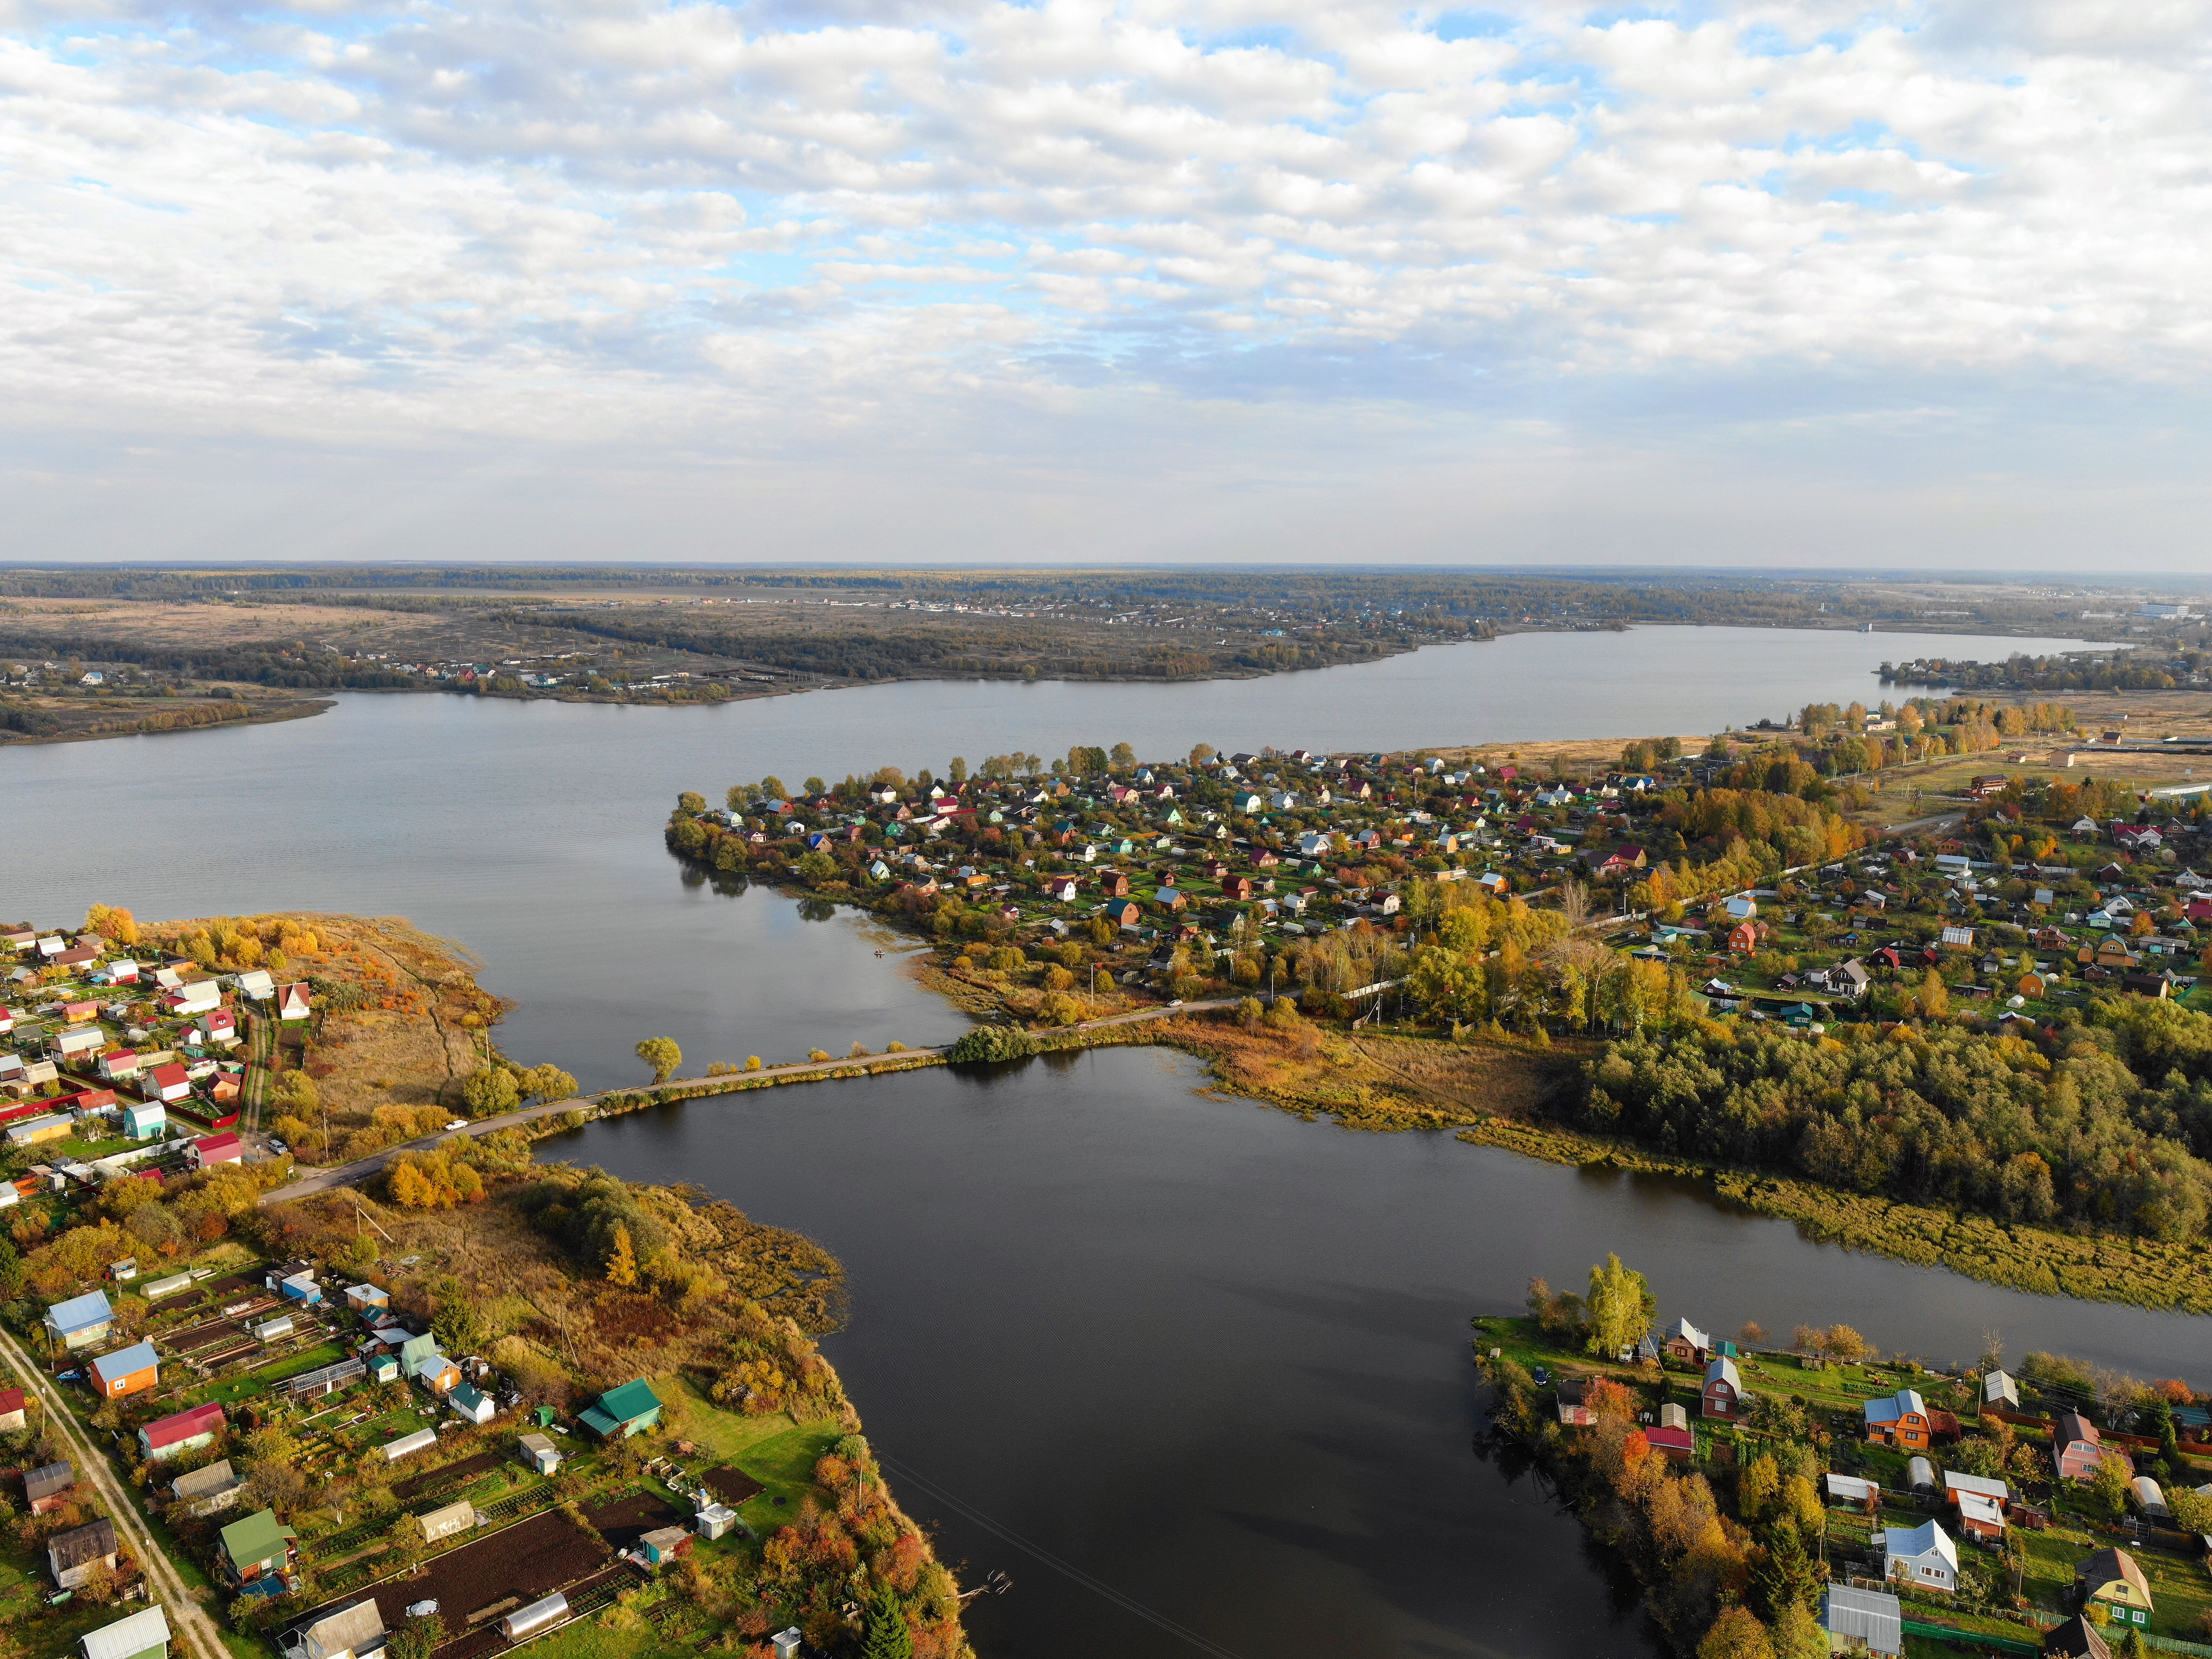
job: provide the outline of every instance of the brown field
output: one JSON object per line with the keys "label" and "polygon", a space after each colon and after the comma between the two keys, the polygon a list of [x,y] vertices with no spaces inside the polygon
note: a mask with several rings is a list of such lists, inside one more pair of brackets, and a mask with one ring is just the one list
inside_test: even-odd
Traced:
{"label": "brown field", "polygon": [[1582,1046],[1563,1043],[1545,1050],[1518,1042],[1464,1042],[1364,1032],[1343,1035],[1315,1028],[1289,1037],[1265,1030],[1247,1033],[1229,1023],[1177,1018],[1152,1028],[1161,1040],[1206,1059],[1225,1091],[1310,1115],[1326,1114],[1348,1127],[1376,1129],[1425,1128],[1468,1124],[1495,1117],[1532,1118],[1537,1101],[1584,1056]]}
{"label": "brown field", "polygon": [[324,994],[305,1069],[316,1084],[321,1110],[306,1128],[319,1138],[327,1120],[331,1150],[343,1157],[357,1157],[423,1130],[391,1109],[455,1105],[459,1081],[478,1065],[489,1028],[507,1012],[507,1005],[476,987],[472,963],[459,946],[421,932],[402,917],[367,918],[317,913],[288,913],[283,917],[208,919],[142,925],[143,937],[173,950],[219,920],[231,920],[240,931],[302,939],[312,934],[318,947],[289,957],[284,971],[345,988],[343,997],[359,1005],[342,1011]]}
{"label": "brown field", "polygon": [[724,1289],[704,1303],[673,1304],[647,1282],[633,1288],[617,1287],[569,1256],[555,1240],[532,1228],[512,1201],[516,1188],[506,1185],[482,1203],[427,1212],[404,1210],[350,1188],[322,1194],[272,1209],[276,1249],[332,1260],[350,1249],[363,1216],[382,1229],[374,1240],[386,1262],[414,1258],[414,1265],[386,1275],[395,1307],[427,1317],[434,1281],[451,1274],[484,1316],[487,1355],[506,1372],[529,1381],[532,1396],[562,1406],[640,1374],[721,1369],[727,1359],[726,1320],[747,1299],[815,1333],[835,1328],[843,1316],[842,1265],[801,1235],[756,1224],[727,1204],[708,1202],[689,1214],[687,1257],[719,1274]]}
{"label": "brown field", "polygon": [[[413,1574],[387,1580],[370,1590],[387,1629],[404,1629],[406,1607],[419,1601],[436,1599],[447,1632],[458,1639],[489,1626],[496,1647],[496,1613],[471,1623],[471,1615],[505,1602],[501,1613],[574,1585],[601,1570],[610,1557],[606,1547],[556,1510],[539,1515],[431,1559]],[[362,1599],[356,1591],[302,1616],[302,1624]],[[440,1653],[457,1651],[450,1642]]]}
{"label": "brown field", "polygon": [[670,1525],[679,1524],[690,1517],[660,1493],[648,1490],[634,1492],[615,1501],[586,1511],[586,1518],[616,1551],[629,1550],[647,1533]]}
{"label": "brown field", "polygon": [[714,1468],[704,1477],[703,1485],[733,1510],[766,1489],[763,1484],[732,1466]]}

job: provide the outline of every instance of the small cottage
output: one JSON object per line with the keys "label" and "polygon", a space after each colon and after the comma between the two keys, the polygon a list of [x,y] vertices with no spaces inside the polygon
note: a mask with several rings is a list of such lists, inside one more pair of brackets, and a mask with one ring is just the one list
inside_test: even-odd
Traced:
{"label": "small cottage", "polygon": [[171,1485],[172,1501],[183,1508],[189,1516],[202,1516],[231,1507],[245,1482],[226,1457],[178,1477]]}
{"label": "small cottage", "polygon": [[1709,1336],[1686,1319],[1678,1317],[1667,1328],[1662,1343],[1667,1358],[1679,1364],[1687,1365],[1702,1363],[1711,1345]]}
{"label": "small cottage", "polygon": [[533,1432],[520,1436],[520,1443],[526,1462],[539,1475],[549,1476],[556,1472],[562,1461],[561,1454],[556,1443],[546,1435]]}
{"label": "small cottage", "polygon": [[1867,1400],[1863,1407],[1867,1442],[1883,1444],[1903,1449],[1924,1450],[1932,1443],[1933,1434],[1929,1408],[1917,1391],[1907,1388],[1891,1396]]}
{"label": "small cottage", "polygon": [[47,1541],[50,1572],[58,1589],[66,1590],[80,1588],[98,1569],[114,1570],[118,1559],[118,1545],[113,1522],[105,1516],[90,1523],[56,1534]]}
{"label": "small cottage", "polygon": [[580,1422],[603,1440],[626,1437],[657,1426],[663,1405],[647,1381],[639,1378],[601,1395],[596,1402],[580,1414]]}
{"label": "small cottage", "polygon": [[386,1645],[386,1631],[379,1605],[372,1595],[349,1607],[327,1614],[297,1632],[296,1641],[286,1646],[288,1659],[368,1659],[368,1656],[382,1652]]}
{"label": "small cottage", "polygon": [[1708,1362],[1704,1375],[1701,1395],[1701,1414],[1706,1419],[1733,1419],[1740,1418],[1747,1405],[1741,1380],[1734,1360],[1721,1355]]}
{"label": "small cottage", "polygon": [[2094,1625],[2082,1615],[2077,1614],[2045,1632],[2040,1649],[2045,1659],[2112,1659],[2112,1649]]}
{"label": "small cottage", "polygon": [[88,1367],[88,1377],[94,1389],[104,1398],[114,1399],[154,1389],[158,1379],[158,1358],[151,1341],[142,1341],[124,1349],[95,1358]]}
{"label": "small cottage", "polygon": [[221,1403],[210,1402],[147,1423],[137,1431],[143,1456],[150,1462],[178,1456],[210,1444],[226,1426],[225,1413]]}
{"label": "small cottage", "polygon": [[1918,1589],[1947,1593],[1955,1592],[1959,1564],[1955,1543],[1937,1522],[1930,1521],[1916,1528],[1884,1528],[1882,1540],[1886,1578]]}
{"label": "small cottage", "polygon": [[46,1314],[45,1323],[51,1340],[65,1350],[87,1346],[106,1340],[114,1316],[105,1293],[95,1291],[53,1304]]}
{"label": "small cottage", "polygon": [[2070,1411],[2060,1411],[2055,1419],[2052,1437],[2054,1459],[2058,1479],[2084,1481],[2091,1478],[2106,1456],[2099,1430],[2083,1416]]}
{"label": "small cottage", "polygon": [[1680,1404],[1671,1402],[1660,1406],[1657,1424],[1645,1431],[1648,1444],[1676,1462],[1693,1460],[1695,1451],[1694,1430],[1691,1427],[1686,1409]]}
{"label": "small cottage", "polygon": [[241,1587],[283,1574],[297,1560],[296,1535],[293,1529],[281,1523],[272,1510],[264,1510],[223,1528],[219,1536],[217,1565],[228,1583]]}
{"label": "small cottage", "polygon": [[2154,1608],[2148,1582],[2138,1564],[2126,1550],[2109,1547],[2094,1553],[2077,1566],[2075,1583],[2087,1609],[2093,1606],[2103,1608],[2112,1624],[2147,1628]]}

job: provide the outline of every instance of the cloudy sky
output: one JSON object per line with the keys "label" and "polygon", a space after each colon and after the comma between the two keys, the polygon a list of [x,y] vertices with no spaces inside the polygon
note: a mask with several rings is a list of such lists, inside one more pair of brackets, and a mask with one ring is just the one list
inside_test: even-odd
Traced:
{"label": "cloudy sky", "polygon": [[344,5],[0,2],[0,556],[1545,561],[2206,570],[2212,421],[2212,0],[1822,0],[1601,10],[1543,3],[1449,12],[1334,0],[657,3],[655,0],[402,0]]}

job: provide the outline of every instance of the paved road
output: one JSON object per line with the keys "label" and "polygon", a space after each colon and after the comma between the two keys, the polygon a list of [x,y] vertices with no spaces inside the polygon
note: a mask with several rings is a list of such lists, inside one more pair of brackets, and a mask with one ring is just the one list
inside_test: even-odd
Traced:
{"label": "paved road", "polygon": [[[339,1166],[313,1171],[260,1197],[263,1205],[289,1201],[337,1188],[358,1185],[377,1175],[403,1152],[430,1150],[455,1133],[476,1136],[573,1111],[592,1112],[609,1097],[678,1091],[710,1079],[677,1079],[658,1090],[653,1085],[615,1089],[470,1121],[461,1129],[440,1132],[399,1144]],[[877,1055],[770,1066],[747,1076],[785,1081],[823,1077],[861,1066],[914,1061],[936,1064],[948,1056],[948,1046],[908,1049],[896,1055]],[[1146,1006],[1079,1024],[1070,1030],[1079,1032],[1129,1024],[1185,1013],[1219,1010],[1237,1006],[1238,998],[1189,1002],[1178,1006]]]}
{"label": "paved road", "polygon": [[230,1659],[213,1620],[196,1601],[166,1553],[158,1546],[105,1455],[96,1449],[60,1396],[58,1385],[51,1382],[11,1334],[0,1329],[0,1350],[40,1401],[51,1428],[69,1445],[79,1470],[97,1487],[122,1539],[139,1561],[154,1597],[164,1606],[173,1637],[181,1642],[190,1659]]}

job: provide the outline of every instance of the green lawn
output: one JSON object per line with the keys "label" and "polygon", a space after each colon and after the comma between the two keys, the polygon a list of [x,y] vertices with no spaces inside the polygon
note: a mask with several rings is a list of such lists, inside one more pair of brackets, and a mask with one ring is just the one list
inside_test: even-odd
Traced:
{"label": "green lawn", "polygon": [[[689,1439],[712,1455],[716,1462],[733,1465],[767,1488],[743,1505],[738,1513],[748,1527],[763,1536],[793,1516],[799,1499],[812,1487],[811,1469],[844,1431],[834,1422],[797,1424],[786,1414],[750,1418],[716,1407],[685,1378],[656,1377],[652,1385],[667,1406],[662,1419],[672,1438]],[[781,1506],[772,1501],[778,1496],[787,1500]]]}

